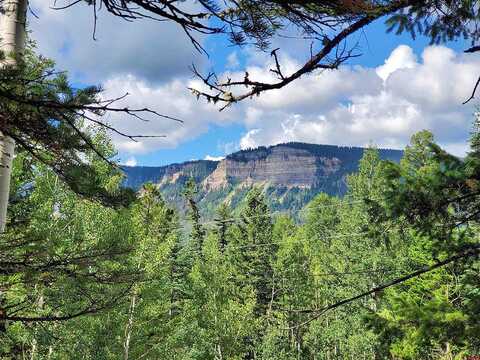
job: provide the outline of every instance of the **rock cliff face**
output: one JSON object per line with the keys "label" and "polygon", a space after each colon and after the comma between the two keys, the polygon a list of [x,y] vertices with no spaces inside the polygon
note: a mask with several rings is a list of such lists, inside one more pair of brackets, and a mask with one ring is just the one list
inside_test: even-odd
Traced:
{"label": "rock cliff face", "polygon": [[213,161],[202,160],[200,161],[191,161],[179,164],[174,164],[158,167],[143,167],[139,166],[131,167],[125,166],[123,169],[125,176],[124,186],[137,190],[145,183],[150,182],[161,185],[161,187],[168,184],[174,184],[183,179],[193,177],[198,182],[202,181],[217,168],[218,161]]}
{"label": "rock cliff face", "polygon": [[260,156],[254,151],[247,153],[244,159],[240,160],[232,156],[228,157],[220,162],[215,171],[206,178],[203,182],[203,188],[207,191],[214,191],[226,187],[230,184],[242,184],[248,186],[256,184],[268,184],[272,186],[281,186],[289,188],[297,187],[300,188],[313,188],[325,177],[337,172],[341,166],[341,161],[337,158],[318,157],[304,149],[293,148],[286,145],[282,145],[271,148],[270,152],[264,156]]}
{"label": "rock cliff face", "polygon": [[[234,206],[240,201],[251,186],[260,186],[268,193],[272,209],[276,210],[301,208],[319,192],[342,196],[346,190],[345,180],[347,175],[357,170],[359,161],[365,149],[356,147],[344,147],[298,143],[289,143],[268,147],[264,147],[236,152],[219,161],[194,161],[160,167],[125,167],[126,179],[124,185],[138,190],[143,183],[150,181],[157,184],[167,200],[181,207],[183,203],[182,192],[185,182],[192,176],[199,186],[199,201],[205,211],[212,212],[221,202],[227,202]],[[380,158],[399,161],[402,155],[402,151],[379,149]]]}

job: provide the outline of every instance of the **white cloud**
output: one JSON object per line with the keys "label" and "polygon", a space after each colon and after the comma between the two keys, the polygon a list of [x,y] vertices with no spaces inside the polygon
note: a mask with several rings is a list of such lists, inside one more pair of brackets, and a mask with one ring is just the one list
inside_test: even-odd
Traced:
{"label": "white cloud", "polygon": [[153,85],[132,75],[111,78],[105,82],[104,98],[116,98],[126,93],[130,94],[127,98],[117,103],[119,107],[128,106],[132,108],[150,108],[163,114],[168,115],[184,120],[184,124],[175,121],[147,114],[141,116],[148,121],[144,121],[121,114],[110,114],[104,119],[115,128],[120,131],[132,135],[139,135],[158,136],[158,138],[142,139],[134,141],[116,134],[112,134],[113,140],[118,150],[128,154],[141,154],[164,148],[173,148],[206,132],[212,123],[225,124],[232,122],[234,113],[218,112],[214,105],[196,99],[187,89],[190,80],[185,78],[179,78],[163,84]]}
{"label": "white cloud", "polygon": [[480,63],[480,57],[476,55],[470,56],[456,54],[450,49],[440,46],[427,47],[422,54],[421,61],[417,60],[409,46],[400,46],[391,53],[385,64],[377,68],[345,67],[340,70],[302,78],[289,87],[256,99],[247,105],[245,124],[249,130],[240,141],[241,148],[273,144],[288,141],[302,141],[318,143],[353,145],[366,145],[372,142],[380,146],[402,148],[414,132],[424,129],[432,130],[441,144],[458,154],[464,153],[473,118],[473,107],[461,104],[471,93]]}
{"label": "white cloud", "polygon": [[[144,153],[166,147],[174,147],[207,131],[209,124],[241,123],[248,129],[238,144],[229,144],[229,150],[237,147],[246,148],[289,141],[296,141],[363,146],[372,142],[380,146],[400,148],[407,144],[412,133],[424,129],[432,130],[440,142],[457,153],[462,152],[470,129],[472,107],[460,105],[473,87],[472,76],[480,64],[480,59],[476,56],[467,57],[453,53],[450,49],[436,46],[426,48],[421,58],[413,63],[414,55],[408,47],[402,46],[395,50],[380,68],[345,67],[337,71],[331,71],[304,77],[284,89],[264,94],[260,97],[234,106],[224,112],[219,113],[214,106],[201,101],[197,102],[185,88],[194,81],[177,79],[158,86],[152,86],[132,75],[110,79],[105,85],[108,96],[117,96],[126,91],[133,95],[127,100],[130,105],[141,107],[153,104],[164,113],[185,119],[184,125],[157,118],[147,123],[112,116],[112,123],[123,131],[152,135],[167,135],[166,139],[157,139],[134,142],[115,137],[116,144],[121,151],[132,153]],[[256,65],[247,68],[252,78],[257,75],[265,79],[269,76],[266,64],[263,69]],[[294,60],[288,60],[290,69],[295,67]]]}
{"label": "white cloud", "polygon": [[[262,129],[251,129],[241,138],[240,143],[240,148],[243,149],[248,149],[257,147],[261,145],[256,138],[258,134],[262,132]],[[274,143],[279,143],[283,141],[281,141],[275,140],[271,141]]]}
{"label": "white cloud", "polygon": [[[210,124],[241,123],[248,129],[238,143],[240,149],[291,141],[363,146],[373,143],[379,146],[400,148],[409,142],[409,138],[414,132],[426,129],[432,130],[440,143],[457,153],[462,152],[471,128],[473,107],[460,105],[469,95],[474,84],[473,77],[480,66],[480,57],[460,55],[445,47],[433,46],[425,49],[419,61],[405,45],[395,49],[383,65],[377,68],[344,67],[337,71],[331,71],[305,76],[283,89],[269,92],[257,98],[233,106],[226,111],[220,112],[212,105],[195,99],[185,88],[190,85],[198,85],[198,81],[179,78],[154,87],[132,75],[112,78],[104,84],[109,96],[117,96],[125,92],[132,94],[127,101],[130,105],[140,107],[152,105],[161,112],[184,119],[186,123],[180,124],[163,119],[153,118],[147,123],[111,115],[112,124],[124,131],[149,135],[168,135],[163,139],[145,140],[137,143],[114,137],[119,150],[133,154],[144,153],[166,147],[174,147],[207,131]],[[263,66],[253,65],[247,68],[251,78],[269,79],[268,63]],[[298,65],[291,59],[286,59],[285,72],[291,71]],[[228,76],[241,76],[230,72]]]}
{"label": "white cloud", "polygon": [[227,62],[226,67],[229,69],[237,69],[240,65],[240,61],[239,61],[237,52],[233,52],[229,54],[227,58]]}
{"label": "white cloud", "polygon": [[200,62],[206,60],[194,48],[179,26],[171,22],[163,22],[146,19],[128,22],[107,12],[105,8],[98,10],[97,15],[96,40],[93,39],[94,23],[93,7],[82,2],[65,10],[52,10],[53,6],[67,5],[70,1],[40,0],[30,0],[31,5],[38,17],[29,16],[29,27],[32,31],[31,35],[37,42],[41,54],[55,59],[60,69],[69,71],[77,81],[96,84],[108,78],[122,74],[131,74],[153,83],[172,79],[180,75],[190,74],[188,67],[194,62]]}
{"label": "white cloud", "polygon": [[[175,24],[145,20],[130,23],[101,11],[98,16],[97,41],[92,40],[93,22],[92,8],[82,4],[60,11],[49,9],[55,0],[30,0],[40,19],[30,18],[33,39],[38,41],[40,52],[57,60],[60,68],[71,71],[76,81],[103,84],[106,98],[120,96],[127,92],[132,94],[118,106],[145,107],[185,120],[184,124],[152,116],[146,122],[116,114],[110,114],[104,119],[121,131],[134,135],[166,135],[165,138],[145,139],[135,142],[114,134],[113,139],[120,152],[129,156],[151,152],[163,148],[173,148],[208,131],[210,124],[242,124],[246,131],[239,141],[220,145],[226,153],[242,148],[292,141],[352,145],[366,145],[372,142],[380,146],[403,147],[413,132],[424,129],[431,129],[439,142],[455,153],[464,153],[473,117],[473,105],[460,105],[471,93],[480,65],[480,54],[463,55],[441,46],[429,46],[417,57],[411,48],[404,45],[398,46],[382,64],[376,68],[343,66],[338,70],[320,72],[303,77],[282,89],[264,93],[260,97],[237,104],[221,113],[212,105],[195,99],[186,88],[192,85],[199,86],[199,81],[192,80],[188,67],[192,62],[208,61],[198,55],[179,27]],[[274,80],[272,59],[266,54],[247,48],[241,55],[246,55],[246,67],[242,70],[239,50],[228,54],[225,77],[242,78],[247,70],[251,79],[270,81]],[[302,53],[310,44],[282,39],[282,49],[289,49],[279,54],[283,72],[290,75],[301,63],[286,54]]]}
{"label": "white cloud", "polygon": [[131,157],[129,158],[125,161],[124,165],[129,166],[135,166],[137,165],[137,161],[135,157]]}
{"label": "white cloud", "polygon": [[416,56],[413,52],[412,48],[405,45],[401,45],[397,47],[385,61],[384,65],[377,67],[376,71],[379,77],[385,81],[389,76],[391,74],[398,70],[403,69],[409,69],[414,68],[417,64],[417,60]]}
{"label": "white cloud", "polygon": [[[120,131],[135,135],[165,135],[165,138],[145,139],[135,142],[113,134],[113,140],[120,152],[129,156],[147,153],[164,148],[173,148],[208,131],[210,125],[242,124],[247,130],[237,143],[222,144],[226,154],[238,149],[268,145],[289,141],[363,146],[373,143],[379,146],[400,148],[407,144],[411,135],[415,132],[424,129],[431,129],[440,143],[456,153],[463,153],[473,118],[473,106],[460,105],[471,93],[480,63],[480,56],[458,54],[447,48],[439,46],[427,47],[418,59],[408,46],[400,46],[390,54],[383,65],[373,68],[345,66],[338,70],[318,73],[303,77],[283,89],[264,93],[260,97],[237,104],[222,112],[214,106],[196,98],[187,90],[187,86],[200,86],[198,81],[182,74],[155,84],[134,73],[110,75],[104,83],[105,97],[117,97],[127,92],[132,95],[117,105],[140,108],[149,107],[162,113],[186,120],[183,124],[149,115],[147,122],[117,114],[109,114],[105,119]],[[268,70],[272,65],[270,59],[260,67],[257,59],[246,68],[252,79],[271,80],[273,75]],[[284,56],[284,72],[289,73],[299,65],[295,60]],[[241,71],[226,73],[222,76],[244,76]]]}
{"label": "white cloud", "polygon": [[216,156],[206,155],[204,159],[204,160],[215,161],[220,161],[224,159],[226,157],[224,156]]}

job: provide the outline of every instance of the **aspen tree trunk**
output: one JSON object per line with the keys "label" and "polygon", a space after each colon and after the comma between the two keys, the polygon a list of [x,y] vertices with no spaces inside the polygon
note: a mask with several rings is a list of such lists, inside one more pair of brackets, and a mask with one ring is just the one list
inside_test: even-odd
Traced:
{"label": "aspen tree trunk", "polygon": [[[16,66],[19,58],[23,55],[25,45],[26,29],[26,13],[28,4],[28,0],[3,0],[2,11],[0,19],[0,50],[2,50],[5,56],[5,60],[1,62],[1,66]],[[0,233],[4,231],[5,227],[9,195],[12,162],[14,154],[14,140],[3,133],[0,128]]]}
{"label": "aspen tree trunk", "polygon": [[35,340],[34,338],[32,344],[30,360],[34,360],[36,356],[37,344],[36,338]]}
{"label": "aspen tree trunk", "polygon": [[[215,346],[215,351],[216,353],[215,360],[223,360],[223,354],[222,350],[221,339],[219,335],[217,335],[217,343]],[[213,295],[213,299],[215,306],[214,325],[217,332],[218,332],[218,324],[217,309],[216,292],[214,292]]]}
{"label": "aspen tree trunk", "polygon": [[125,331],[124,352],[124,360],[128,360],[129,358],[129,354],[131,337],[133,326],[135,310],[137,298],[137,295],[135,291],[134,294],[132,294],[130,307],[129,312],[129,316],[127,325]]}

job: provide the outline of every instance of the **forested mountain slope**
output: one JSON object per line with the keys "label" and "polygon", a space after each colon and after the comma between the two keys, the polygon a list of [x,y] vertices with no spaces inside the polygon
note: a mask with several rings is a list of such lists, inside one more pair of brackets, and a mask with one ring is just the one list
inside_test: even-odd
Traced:
{"label": "forested mountain slope", "polygon": [[[345,147],[292,142],[273,146],[239,151],[229,155],[221,161],[212,161],[200,160],[158,167],[124,167],[126,177],[124,185],[138,190],[145,182],[152,182],[158,185],[166,200],[181,208],[184,201],[181,194],[186,181],[192,177],[198,185],[200,207],[205,214],[211,213],[220,203],[226,202],[234,207],[244,196],[252,186],[258,186],[265,190],[272,210],[293,210],[301,208],[317,194],[323,192],[332,195],[342,196],[346,190],[346,176],[356,171],[365,148],[357,147]],[[399,161],[403,151],[387,149],[380,149],[379,154],[382,159]]]}

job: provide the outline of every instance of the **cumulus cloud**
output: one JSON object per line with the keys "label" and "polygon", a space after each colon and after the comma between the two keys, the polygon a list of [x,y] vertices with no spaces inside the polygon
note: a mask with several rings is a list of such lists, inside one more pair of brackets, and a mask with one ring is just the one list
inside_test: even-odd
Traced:
{"label": "cumulus cloud", "polygon": [[[270,92],[252,100],[235,105],[226,111],[220,112],[211,104],[196,100],[187,90],[186,86],[199,86],[198,81],[185,78],[180,78],[158,85],[152,85],[133,75],[112,78],[105,83],[106,95],[112,98],[127,92],[132,95],[125,102],[134,107],[152,106],[161,112],[184,119],[185,123],[181,124],[159,118],[151,118],[147,123],[110,114],[110,122],[121,130],[129,133],[151,135],[166,135],[166,137],[135,142],[117,136],[113,138],[120,151],[132,154],[141,154],[164,148],[172,148],[203,133],[207,132],[210,124],[222,125],[234,123],[244,124],[246,131],[237,144],[228,143],[228,150],[261,146],[290,141],[363,146],[373,143],[383,147],[401,148],[408,143],[410,137],[414,132],[426,129],[432,130],[440,143],[456,154],[464,153],[472,121],[473,106],[460,105],[468,96],[473,86],[473,75],[480,65],[480,57],[460,55],[445,47],[435,46],[426,48],[418,60],[409,47],[401,46],[394,50],[384,64],[376,68],[348,67],[304,77],[283,89]],[[262,67],[253,64],[247,68],[252,78],[260,77],[266,81],[270,75],[268,62]],[[291,59],[287,59],[286,72],[298,65]],[[242,75],[229,72],[226,76],[238,76]]]}
{"label": "cumulus cloud", "polygon": [[145,121],[119,114],[108,114],[104,120],[121,132],[133,135],[145,135],[157,137],[133,141],[118,134],[112,134],[113,140],[117,148],[121,152],[129,154],[143,154],[163,148],[173,148],[182,143],[192,139],[208,131],[210,123],[223,125],[231,123],[234,119],[234,113],[224,112],[218,112],[214,105],[201,101],[197,101],[187,89],[190,80],[186,78],[179,78],[163,84],[153,85],[133,75],[110,78],[104,83],[105,91],[103,95],[106,98],[116,98],[126,93],[131,94],[116,105],[120,107],[127,106],[134,108],[149,108],[185,121],[181,123],[152,115],[144,114]]}
{"label": "cumulus cloud", "polygon": [[135,166],[137,165],[137,161],[135,157],[131,157],[129,158],[125,161],[123,165],[130,166]]}
{"label": "cumulus cloud", "polygon": [[471,127],[473,108],[461,104],[470,94],[480,63],[480,57],[457,54],[450,49],[440,46],[426,47],[419,61],[408,46],[399,46],[391,54],[384,64],[376,68],[346,67],[340,70],[303,78],[289,88],[272,93],[249,104],[246,110],[245,123],[249,131],[239,140],[242,148],[293,141],[364,146],[372,142],[380,146],[399,148],[407,144],[412,133],[424,129],[432,130],[440,143],[459,155],[464,152]]}
{"label": "cumulus cloud", "polygon": [[[147,19],[129,22],[110,14],[104,9],[98,11],[96,34],[93,40],[94,20],[93,7],[81,3],[64,10],[53,10],[54,0],[31,0],[31,5],[38,17],[29,17],[29,24],[33,39],[37,41],[40,51],[43,55],[53,58],[61,69],[70,71],[77,81],[96,84],[118,74],[131,74],[151,82],[161,82],[189,73],[188,67],[194,61],[198,63],[204,59],[193,47],[179,26],[169,22],[161,22]],[[66,4],[58,1],[56,7]]]}
{"label": "cumulus cloud", "polygon": [[412,49],[408,46],[404,45],[401,45],[397,47],[385,61],[384,65],[382,65],[376,68],[376,71],[379,77],[385,81],[391,74],[400,69],[409,69],[414,68],[417,64],[417,58]]}
{"label": "cumulus cloud", "polygon": [[[242,124],[246,130],[237,143],[224,144],[225,154],[241,148],[248,148],[290,141],[363,146],[373,143],[379,146],[400,148],[407,144],[412,133],[424,129],[432,130],[441,144],[458,155],[464,153],[472,122],[474,107],[461,105],[471,92],[480,62],[480,56],[458,54],[446,47],[432,46],[426,48],[418,58],[410,47],[403,45],[396,48],[380,67],[373,68],[358,66],[346,66],[334,71],[325,71],[302,77],[285,88],[264,93],[259,97],[237,104],[222,113],[215,106],[195,98],[186,88],[190,86],[199,87],[199,82],[186,73],[187,64],[181,62],[187,57],[191,62],[191,44],[182,43],[183,35],[167,27],[160,32],[154,23],[158,36],[144,37],[151,25],[145,22],[130,29],[130,24],[118,23],[111,17],[100,20],[100,42],[94,42],[86,36],[91,30],[86,6],[78,7],[78,13],[60,16],[43,5],[40,12],[40,21],[51,21],[54,25],[34,31],[40,39],[52,39],[44,46],[51,51],[60,51],[60,58],[73,69],[82,69],[103,80],[106,98],[118,97],[126,93],[131,94],[117,106],[147,107],[184,120],[184,124],[150,115],[143,121],[118,114],[110,114],[104,119],[120,131],[135,135],[166,136],[134,142],[113,133],[113,140],[121,154],[128,156],[143,154],[165,148],[173,148],[208,131],[211,124],[221,125]],[[273,80],[271,59],[254,53],[240,72],[237,52],[229,58],[229,67],[222,77],[242,78],[245,70],[249,72],[251,79]],[[283,72],[290,73],[301,65],[294,59],[283,55]],[[52,35],[52,30],[68,28],[66,37]],[[73,26],[67,27],[69,21],[74,21],[84,33],[80,37]],[[142,33],[128,32],[138,27]],[[98,44],[108,38],[107,44]],[[42,1],[33,0],[37,6]],[[117,41],[113,33],[121,38]]]}
{"label": "cumulus cloud", "polygon": [[[412,133],[425,129],[432,130],[441,144],[458,154],[464,152],[471,127],[473,107],[461,105],[471,92],[476,72],[480,65],[480,57],[457,54],[450,49],[440,46],[427,47],[418,60],[409,46],[399,46],[391,54],[384,64],[376,68],[348,67],[303,77],[286,88],[269,92],[257,98],[232,106],[228,111],[220,112],[212,105],[197,100],[186,90],[186,86],[199,86],[198,80],[178,79],[154,86],[132,75],[113,78],[106,82],[107,95],[116,96],[128,91],[132,96],[127,100],[130,105],[140,107],[153,105],[164,113],[186,119],[184,124],[154,118],[147,122],[134,121],[112,116],[112,123],[123,131],[153,135],[166,135],[166,138],[134,142],[114,137],[119,150],[132,154],[143,153],[166,147],[174,147],[207,131],[210,124],[223,124],[238,123],[245,126],[246,131],[237,144],[228,144],[230,149],[255,147],[290,141],[301,141],[317,143],[364,146],[372,143],[384,147],[400,148],[407,144]],[[252,79],[268,80],[271,75],[268,70],[271,64],[267,63],[263,66],[251,65],[246,69]],[[292,59],[286,59],[285,72],[291,71],[299,65]],[[228,72],[224,76],[242,76],[240,72],[236,73]]]}
{"label": "cumulus cloud", "polygon": [[[135,142],[113,133],[113,140],[121,154],[130,157],[166,148],[173,148],[208,131],[211,124],[221,125],[240,124],[246,128],[245,132],[236,143],[228,143],[221,145],[226,154],[238,149],[291,141],[363,146],[372,143],[382,146],[400,148],[407,144],[412,133],[424,129],[432,130],[441,144],[454,153],[464,154],[473,116],[473,105],[460,105],[471,93],[480,63],[480,54],[459,54],[443,46],[429,46],[418,57],[409,46],[402,45],[397,47],[379,67],[344,66],[334,71],[325,71],[302,77],[285,88],[264,93],[260,97],[237,104],[223,112],[218,112],[214,105],[199,101],[187,90],[187,86],[200,87],[198,80],[192,80],[188,66],[193,62],[207,61],[198,55],[179,27],[174,24],[147,20],[130,23],[100,11],[98,21],[97,40],[93,41],[93,8],[81,4],[62,11],[51,10],[52,0],[31,0],[31,4],[40,19],[30,18],[33,39],[37,40],[41,53],[57,60],[59,67],[70,71],[77,82],[102,83],[106,98],[118,97],[128,92],[131,96],[116,105],[135,107],[148,107],[168,115],[183,119],[183,124],[151,115],[144,121],[111,113],[104,119],[119,130],[134,135],[167,136]],[[227,56],[226,71],[221,77],[242,78],[247,70],[251,79],[270,81],[274,80],[272,59],[266,54],[247,49],[242,53],[236,51]],[[301,64],[286,51],[281,54],[283,73],[292,73]],[[295,49],[306,45],[283,39],[282,48],[290,49],[290,54],[303,53]]]}

